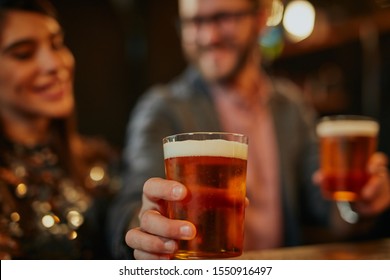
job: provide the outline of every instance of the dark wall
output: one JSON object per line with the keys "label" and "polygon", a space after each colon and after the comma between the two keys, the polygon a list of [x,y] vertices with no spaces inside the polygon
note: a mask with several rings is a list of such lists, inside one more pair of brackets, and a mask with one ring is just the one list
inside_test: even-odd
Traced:
{"label": "dark wall", "polygon": [[[84,134],[102,136],[118,148],[122,148],[125,135],[126,124],[130,113],[138,97],[152,84],[168,81],[181,70],[183,64],[178,39],[174,25],[174,20],[177,9],[175,0],[164,1],[158,0],[138,1],[80,0],[54,0],[53,2],[59,11],[61,21],[64,27],[66,43],[72,51],[76,59],[75,88],[77,114],[79,130]],[[124,5],[115,5],[116,2]]]}

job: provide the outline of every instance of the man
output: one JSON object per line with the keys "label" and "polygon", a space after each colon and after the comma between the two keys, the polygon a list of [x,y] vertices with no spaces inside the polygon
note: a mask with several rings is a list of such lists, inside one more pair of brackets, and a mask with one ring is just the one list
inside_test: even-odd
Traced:
{"label": "man", "polygon": [[[112,233],[115,238],[113,250],[117,257],[122,257],[129,252],[129,248],[123,247],[125,233],[127,245],[134,249],[134,257],[139,259],[170,258],[177,247],[176,240],[193,238],[197,232],[195,226],[187,221],[171,220],[164,216],[164,200],[182,200],[188,191],[181,183],[159,179],[165,177],[162,144],[162,137],[183,132],[206,131],[226,131],[246,134],[249,138],[247,193],[250,203],[246,210],[245,250],[269,248],[302,244],[302,227],[305,223],[312,225],[328,225],[329,203],[322,199],[320,189],[312,184],[312,176],[318,167],[317,146],[313,127],[315,115],[302,100],[299,89],[290,82],[269,77],[261,69],[261,58],[257,43],[258,37],[263,30],[267,16],[267,2],[255,0],[179,0],[179,8],[183,51],[190,65],[184,73],[169,85],[153,87],[140,101],[133,113],[128,129],[127,145],[124,155],[128,166],[124,188],[118,202],[113,209],[112,221],[118,225]],[[375,215],[380,213],[390,205],[390,192],[387,177],[381,174],[370,181],[372,192],[363,203],[367,214]],[[377,155],[374,166],[386,164],[384,156]]]}

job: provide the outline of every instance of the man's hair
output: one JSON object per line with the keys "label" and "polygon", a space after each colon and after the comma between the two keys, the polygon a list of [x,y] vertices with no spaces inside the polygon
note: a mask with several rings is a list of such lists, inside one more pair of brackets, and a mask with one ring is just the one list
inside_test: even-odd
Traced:
{"label": "man's hair", "polygon": [[273,0],[249,0],[252,4],[253,8],[256,10],[260,9],[265,10],[267,11],[271,9],[272,4]]}

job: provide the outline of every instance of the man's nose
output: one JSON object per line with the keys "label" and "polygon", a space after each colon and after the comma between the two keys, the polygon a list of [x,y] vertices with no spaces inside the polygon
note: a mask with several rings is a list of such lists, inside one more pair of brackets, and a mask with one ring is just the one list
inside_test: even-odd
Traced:
{"label": "man's nose", "polygon": [[201,45],[208,45],[213,44],[219,41],[221,37],[221,32],[220,27],[219,27],[217,22],[213,21],[205,21],[199,26],[198,30],[197,39],[197,43]]}

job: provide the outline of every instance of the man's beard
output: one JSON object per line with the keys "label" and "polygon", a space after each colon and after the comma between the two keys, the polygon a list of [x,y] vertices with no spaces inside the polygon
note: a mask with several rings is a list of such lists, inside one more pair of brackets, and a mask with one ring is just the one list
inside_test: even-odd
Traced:
{"label": "man's beard", "polygon": [[[187,57],[192,64],[196,66],[198,70],[202,73],[202,75],[208,82],[222,84],[228,84],[234,81],[239,75],[252,55],[254,50],[254,44],[252,40],[251,42],[247,44],[241,48],[236,45],[234,45],[227,43],[213,44],[215,45],[204,47],[198,47],[195,54],[189,55],[187,53]],[[210,50],[219,48],[228,49],[235,53],[235,59],[234,63],[226,73],[212,77],[209,75],[207,75],[200,62],[200,56],[204,53]]]}

